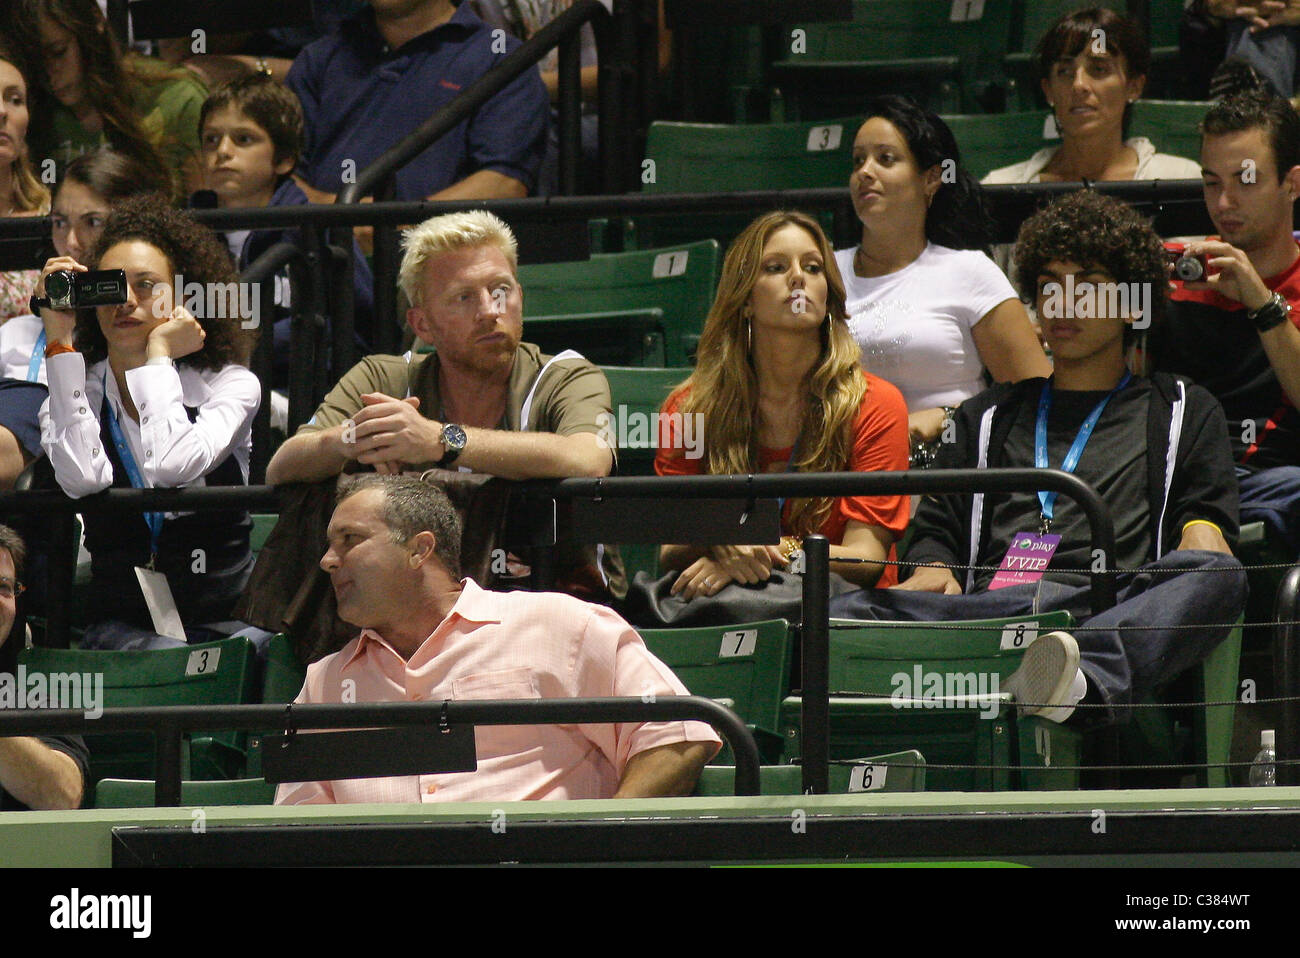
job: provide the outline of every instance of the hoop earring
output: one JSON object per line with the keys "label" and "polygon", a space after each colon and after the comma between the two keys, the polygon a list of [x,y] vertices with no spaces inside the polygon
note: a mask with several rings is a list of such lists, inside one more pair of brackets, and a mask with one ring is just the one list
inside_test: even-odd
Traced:
{"label": "hoop earring", "polygon": [[752,322],[750,317],[745,316],[746,328],[747,353],[752,353]]}

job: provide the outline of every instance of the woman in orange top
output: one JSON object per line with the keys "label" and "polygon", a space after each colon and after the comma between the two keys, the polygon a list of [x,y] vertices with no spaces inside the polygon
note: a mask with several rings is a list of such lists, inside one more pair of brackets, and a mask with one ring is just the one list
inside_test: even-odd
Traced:
{"label": "woman in orange top", "polygon": [[[716,298],[703,327],[695,371],[666,401],[655,468],[659,475],[905,470],[909,454],[907,409],[898,388],[860,369],[858,348],[847,326],[844,287],[830,245],[816,220],[798,212],[772,212],[752,222],[728,249]],[[781,545],[714,546],[664,545],[659,556],[663,568],[682,572],[670,590],[685,599],[714,594],[730,583],[755,584],[769,580],[773,569],[786,567],[802,536],[818,532],[828,536],[833,570],[859,586],[890,585],[897,581],[896,570],[884,563],[908,521],[908,496],[791,499],[783,505]],[[676,413],[695,417],[701,428],[686,434]],[[683,441],[702,434],[703,448]],[[877,560],[869,563],[838,563],[847,558]]]}

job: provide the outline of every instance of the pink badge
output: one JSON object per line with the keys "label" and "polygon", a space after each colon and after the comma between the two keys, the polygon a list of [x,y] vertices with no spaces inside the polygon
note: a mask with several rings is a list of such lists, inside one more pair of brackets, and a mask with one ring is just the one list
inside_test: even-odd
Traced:
{"label": "pink badge", "polygon": [[988,586],[989,590],[1038,581],[1046,570],[1061,540],[1061,536],[1054,534],[1037,534],[1022,532],[1015,535],[997,573]]}

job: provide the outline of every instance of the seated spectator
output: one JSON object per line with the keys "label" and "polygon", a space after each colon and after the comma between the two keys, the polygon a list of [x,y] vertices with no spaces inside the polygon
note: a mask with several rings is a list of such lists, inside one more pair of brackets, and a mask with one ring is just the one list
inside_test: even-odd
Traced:
{"label": "seated spectator", "polygon": [[[42,321],[33,311],[13,318],[0,327],[0,489],[12,488],[16,479],[32,461],[43,455],[40,436],[39,411],[48,394],[44,352],[47,344]],[[52,241],[58,255],[80,260],[94,247],[111,207],[127,197],[166,190],[167,184],[161,180],[150,182],[149,172],[124,155],[107,149],[77,157],[69,164],[51,209]],[[33,290],[41,272],[34,269],[32,284]]]}
{"label": "seated spectator", "polygon": [[[290,176],[302,149],[302,109],[292,92],[263,75],[255,74],[216,88],[202,106],[199,133],[204,163],[205,187],[216,195],[216,205],[223,209],[306,205],[309,201]],[[278,242],[302,243],[300,230],[233,230],[225,236],[240,272]],[[277,283],[276,301],[282,312],[274,321],[273,387],[283,390],[288,388],[291,324],[287,281]],[[359,328],[368,328],[373,311],[373,277],[364,255],[353,245],[355,320]]]}
{"label": "seated spectator", "polygon": [[1225,20],[1226,36],[1225,63],[1239,64],[1232,72],[1243,73],[1250,71],[1265,82],[1273,93],[1289,98],[1297,92],[1296,76],[1297,52],[1300,41],[1300,3],[1276,0],[1205,0],[1206,13]]}
{"label": "seated spectator", "polygon": [[[261,384],[245,366],[249,349],[233,302],[217,302],[217,291],[235,280],[226,251],[212,232],[152,197],[124,201],[109,217],[85,265],[65,255],[47,261],[38,294],[44,296],[44,279],[55,270],[123,269],[127,283],[125,303],[75,311],[56,310],[41,302],[50,396],[41,411],[42,443],[61,489],[76,498],[111,487],[173,487],[247,484],[253,419],[261,398]],[[92,560],[87,632],[82,647],[128,647],[166,632],[142,595],[144,566],[164,575],[187,636],[195,641],[214,637],[202,624],[225,621],[252,568],[248,513],[234,509],[193,513],[146,513],[137,518],[98,512],[85,513],[85,544]],[[192,315],[173,286],[174,280],[203,290],[201,315]]]}
{"label": "seated spectator", "polygon": [[[311,665],[297,703],[315,703],[680,695],[689,693],[668,668],[651,655],[634,629],[609,609],[555,593],[487,592],[459,574],[460,522],[446,497],[435,487],[411,477],[355,477],[342,487],[328,531],[328,549],[319,563],[330,575],[342,618],[363,630],[347,647]],[[704,764],[719,750],[720,739],[701,722],[480,726],[475,730],[477,768],[474,772],[281,784],[276,803],[499,801],[689,795]]]}
{"label": "seated spectator", "polygon": [[1261,521],[1296,554],[1300,554],[1300,359],[1300,320],[1293,311],[1300,303],[1300,250],[1294,237],[1294,201],[1300,194],[1300,118],[1286,100],[1263,91],[1229,97],[1213,103],[1202,124],[1201,161],[1205,204],[1220,237],[1189,245],[1186,252],[1207,257],[1210,274],[1205,282],[1175,283],[1168,323],[1153,330],[1148,346],[1152,368],[1191,377],[1223,404],[1240,493],[1242,521]]}
{"label": "seated spectator", "polygon": [[41,155],[55,158],[59,174],[76,155],[107,146],[126,154],[156,177],[164,171],[171,180],[170,194],[178,200],[198,188],[200,171],[197,136],[199,110],[208,91],[194,73],[133,53],[124,54],[95,0],[21,0],[37,24],[39,35],[30,40],[41,49],[49,92],[55,101],[35,132],[34,144]]}
{"label": "seated spectator", "polygon": [[[7,38],[0,36],[0,217],[39,216],[49,212],[50,194],[37,177],[30,159],[27,137],[30,116],[29,109],[28,84],[18,65],[19,61]],[[27,312],[26,303],[35,287],[39,272],[35,270],[0,271],[0,323]]]}
{"label": "seated spectator", "polygon": [[[718,292],[701,334],[696,370],[664,403],[656,473],[666,475],[902,470],[907,469],[906,410],[897,387],[858,367],[858,352],[846,321],[843,285],[828,241],[816,221],[800,212],[772,212],[752,222],[731,245],[725,258]],[[782,508],[782,545],[711,546],[664,545],[659,553],[661,566],[681,573],[670,590],[684,599],[714,595],[731,583],[752,584],[768,581],[774,569],[787,567],[803,535],[821,533],[831,541],[832,569],[859,585],[896,582],[895,570],[884,563],[908,522],[907,496],[791,499]],[[701,424],[694,432],[702,448],[687,447],[684,417]],[[864,563],[835,563],[840,558],[877,560]]]}
{"label": "seated spectator", "polygon": [[[86,789],[89,753],[81,736],[72,735],[0,736],[0,811],[76,809],[80,807]],[[24,623],[17,619],[16,601],[23,588],[21,582],[25,552],[23,541],[12,529],[0,525],[0,681],[15,682],[17,654],[23,643]]]}
{"label": "seated spectator", "polygon": [[[608,475],[615,463],[609,445],[600,439],[602,417],[610,414],[610,391],[602,371],[572,351],[546,357],[534,344],[522,343],[522,290],[517,279],[517,244],[508,226],[489,212],[477,211],[435,216],[407,232],[399,284],[412,305],[406,319],[419,342],[434,347],[433,355],[368,356],[346,374],[307,423],[279,448],[266,469],[271,484],[316,481],[335,477],[353,462],[387,473],[451,466],[513,479]],[[617,550],[594,549],[567,584],[585,594],[622,597],[626,588]]]}
{"label": "seated spectator", "polygon": [[363,7],[367,0],[311,0],[312,23],[303,25],[274,28],[254,34],[208,35],[204,53],[194,53],[192,37],[157,40],[159,56],[171,63],[181,63],[198,74],[210,88],[255,72],[283,83],[298,52],[306,45],[325,36],[345,18]]}
{"label": "seated spectator", "polygon": [[[344,21],[333,34],[302,49],[286,81],[302,102],[306,125],[306,146],[299,170],[299,184],[314,202],[330,202],[345,183],[480,79],[496,63],[520,44],[513,37],[496,44],[490,29],[464,3],[457,7],[449,0],[370,0],[369,8]],[[398,200],[523,197],[533,191],[545,148],[548,113],[546,92],[536,71],[529,70],[396,173]]]}
{"label": "seated spectator", "polygon": [[1045,335],[1056,359],[1053,378],[996,386],[963,404],[957,413],[955,442],[942,445],[936,465],[941,468],[1056,467],[1071,471],[1099,492],[1114,517],[1117,554],[1099,558],[1118,574],[1118,605],[1092,617],[1087,573],[1095,565],[1085,513],[1074,501],[1051,492],[926,496],[917,513],[906,560],[921,564],[893,591],[862,591],[831,599],[831,615],[858,619],[924,621],[1016,616],[1065,608],[1086,626],[1076,636],[1056,631],[1037,637],[1009,688],[1029,713],[1063,722],[1085,697],[1105,718],[1128,719],[1126,705],[1154,691],[1208,654],[1226,636],[1245,604],[1245,574],[1229,550],[1237,535],[1237,500],[1221,407],[1205,389],[1165,374],[1137,377],[1127,369],[1123,352],[1137,319],[1159,322],[1166,288],[1166,264],[1161,242],[1145,221],[1119,201],[1088,191],[1069,195],[1024,222],[1015,251],[1021,289],[1034,289]]}
{"label": "seated spectator", "polygon": [[1063,15],[1040,40],[1035,54],[1043,92],[1063,140],[1060,146],[1041,149],[1026,161],[989,172],[982,181],[987,184],[1069,181],[1180,179],[1199,177],[1199,168],[1193,160],[1157,153],[1154,145],[1144,137],[1125,138],[1133,103],[1141,96],[1150,64],[1150,47],[1136,22],[1108,8],[1094,7]]}
{"label": "seated spectator", "polygon": [[885,96],[868,101],[866,120],[856,134],[850,183],[854,208],[862,224],[862,240],[856,248],[836,251],[836,262],[845,282],[850,329],[860,348],[863,368],[895,384],[905,396],[914,465],[928,466],[952,409],[984,388],[986,375],[1001,383],[1050,374],[1051,367],[1011,283],[987,254],[993,226],[977,185],[962,167],[958,147],[950,129],[939,117],[903,97]]}

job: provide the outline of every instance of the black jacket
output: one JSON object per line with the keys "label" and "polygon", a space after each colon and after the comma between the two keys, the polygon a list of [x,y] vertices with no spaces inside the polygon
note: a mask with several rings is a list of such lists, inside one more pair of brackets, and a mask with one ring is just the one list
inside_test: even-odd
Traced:
{"label": "black jacket", "polygon": [[[1197,518],[1217,524],[1231,548],[1238,537],[1238,495],[1223,409],[1208,391],[1179,377],[1157,372],[1150,379],[1152,388],[1147,431],[1147,470],[1150,516],[1159,517],[1149,562],[1176,548],[1185,523]],[[1044,380],[1036,378],[1013,384],[999,384],[964,402],[955,415],[955,442],[942,444],[934,468],[1002,468],[1034,464],[1005,461],[1006,441],[1022,403],[1037,404]],[[967,566],[977,564],[989,538],[991,510],[984,510],[984,494],[948,494],[924,497],[914,519],[914,534],[906,556],[908,562],[939,563],[952,567],[960,582],[962,570],[966,572],[964,587],[969,593],[975,577]],[[1085,462],[1075,473],[1088,482]],[[1169,449],[1176,444],[1176,455],[1170,462]],[[972,541],[972,530],[978,527],[978,541]],[[1127,389],[1143,382],[1136,376]]]}

